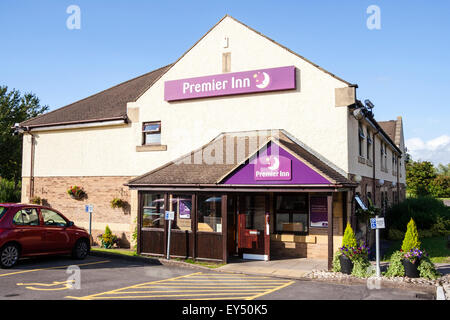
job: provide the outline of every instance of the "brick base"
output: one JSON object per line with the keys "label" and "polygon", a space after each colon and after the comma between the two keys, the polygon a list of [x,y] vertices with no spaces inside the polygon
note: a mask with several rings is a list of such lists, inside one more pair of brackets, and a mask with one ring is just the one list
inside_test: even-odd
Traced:
{"label": "brick base", "polygon": [[[129,188],[123,185],[134,177],[34,177],[34,195],[43,199],[43,204],[50,207],[54,208],[62,213],[80,227],[89,228],[89,214],[85,212],[85,205],[89,204],[93,205],[92,221],[92,233],[94,244],[99,242],[97,236],[105,231],[106,224],[108,225],[114,234],[120,238],[120,247],[129,247],[131,239],[132,229],[134,226],[134,218],[131,212],[131,198]],[[81,200],[74,200],[67,193],[67,189],[75,185],[82,187],[87,196]],[[22,203],[29,203],[29,187],[30,179],[25,176],[22,180]],[[116,197],[126,201],[126,207],[113,209],[110,205],[111,200]]]}

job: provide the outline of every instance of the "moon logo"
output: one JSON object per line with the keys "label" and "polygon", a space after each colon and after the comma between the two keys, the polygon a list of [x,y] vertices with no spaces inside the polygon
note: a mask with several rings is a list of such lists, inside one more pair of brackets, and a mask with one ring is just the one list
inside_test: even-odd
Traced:
{"label": "moon logo", "polygon": [[280,165],[279,158],[277,157],[270,157],[273,159],[273,163],[267,168],[273,171],[278,169]]}
{"label": "moon logo", "polygon": [[261,80],[261,74],[259,71],[258,74],[254,76],[257,84],[256,85],[257,88],[262,89],[266,88],[269,85],[270,81],[270,77],[266,72],[262,72],[262,74],[263,78]]}

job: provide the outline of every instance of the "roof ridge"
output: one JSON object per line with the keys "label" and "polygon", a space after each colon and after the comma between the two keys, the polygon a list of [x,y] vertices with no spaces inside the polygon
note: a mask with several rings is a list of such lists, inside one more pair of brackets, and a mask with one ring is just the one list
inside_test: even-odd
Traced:
{"label": "roof ridge", "polygon": [[[160,70],[171,65],[171,64],[164,66],[154,70],[138,76],[120,83],[96,93],[76,101],[64,106],[43,114],[37,116],[26,120],[21,123],[21,125],[26,123],[32,120],[40,119],[42,117],[67,108],[77,103],[82,102],[86,100],[99,95],[107,91],[118,87],[125,84],[143,77]],[[154,85],[155,81],[151,84]]]}

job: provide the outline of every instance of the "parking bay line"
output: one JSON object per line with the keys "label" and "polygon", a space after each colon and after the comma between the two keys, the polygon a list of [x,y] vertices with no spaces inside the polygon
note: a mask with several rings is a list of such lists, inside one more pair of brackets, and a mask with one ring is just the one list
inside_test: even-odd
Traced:
{"label": "parking bay line", "polygon": [[[246,277],[241,275],[234,276],[234,279],[211,279],[202,281],[209,281],[209,283],[199,283],[196,278],[200,276],[208,276],[208,274],[200,272],[182,276],[150,282],[138,284],[105,292],[82,297],[67,296],[66,298],[70,298],[83,300],[100,299],[131,299],[154,298],[168,298],[172,297],[176,298],[189,297],[188,299],[195,297],[201,297],[204,299],[244,299],[251,300],[264,295],[281,289],[295,282],[270,279],[247,283],[243,286],[242,282],[246,282]],[[239,281],[239,287],[236,281]],[[143,291],[141,289],[150,289]]]}
{"label": "parking bay line", "polygon": [[61,266],[52,267],[35,269],[25,270],[15,272],[4,274],[0,274],[0,277],[4,277],[6,276],[20,274],[32,272],[45,270],[58,269],[65,268],[69,267],[73,265],[82,266],[97,264],[112,262],[109,260],[101,260],[103,261],[98,261],[89,263],[81,264],[76,264]]}

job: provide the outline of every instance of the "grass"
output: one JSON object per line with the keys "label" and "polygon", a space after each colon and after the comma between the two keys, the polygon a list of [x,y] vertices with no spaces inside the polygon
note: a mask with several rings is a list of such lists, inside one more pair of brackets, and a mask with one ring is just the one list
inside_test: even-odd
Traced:
{"label": "grass", "polygon": [[[133,250],[125,249],[117,249],[115,248],[111,249],[107,249],[103,248],[93,247],[90,251],[102,252],[118,254],[129,256],[148,257],[148,256],[139,255],[135,252]],[[192,259],[173,258],[173,260],[178,261],[199,265],[214,269],[220,267],[224,265],[223,263],[218,263],[203,261],[196,261]],[[162,257],[158,257],[156,258],[160,258]]]}
{"label": "grass", "polygon": [[193,264],[199,265],[214,269],[222,266],[226,264],[220,263],[209,262],[203,261],[198,261],[191,259],[187,259],[175,258],[176,261],[180,261],[188,263]]}
{"label": "grass", "polygon": [[132,256],[139,256],[134,251],[126,249],[114,249],[116,248],[111,249],[99,248],[94,248],[94,247],[90,250],[93,251],[102,252],[119,254],[123,255]]}
{"label": "grass", "polygon": [[[450,249],[446,246],[447,242],[446,237],[442,236],[441,237],[423,238],[420,239],[421,243],[421,248],[425,250],[429,255],[430,259],[433,263],[450,263]],[[388,261],[393,252],[399,250],[402,244],[402,240],[396,240],[398,241],[393,241],[391,246],[383,257],[381,261]]]}

